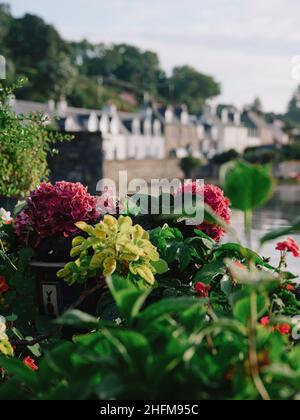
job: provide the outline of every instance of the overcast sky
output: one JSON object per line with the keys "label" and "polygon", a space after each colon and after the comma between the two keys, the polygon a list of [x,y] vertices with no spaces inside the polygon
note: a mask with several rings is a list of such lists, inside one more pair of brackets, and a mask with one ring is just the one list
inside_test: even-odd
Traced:
{"label": "overcast sky", "polygon": [[163,68],[169,72],[174,65],[189,64],[203,72],[213,75],[222,85],[223,94],[219,101],[240,105],[251,102],[255,96],[261,96],[265,109],[281,112],[286,109],[287,103],[297,85],[291,74],[292,66],[291,61],[293,57],[300,54],[300,0],[294,0],[69,0],[5,0],[11,5],[13,13],[18,16],[26,12],[38,14],[57,27],[64,38],[76,40],[86,38],[94,42],[126,42],[155,51],[159,54]]}

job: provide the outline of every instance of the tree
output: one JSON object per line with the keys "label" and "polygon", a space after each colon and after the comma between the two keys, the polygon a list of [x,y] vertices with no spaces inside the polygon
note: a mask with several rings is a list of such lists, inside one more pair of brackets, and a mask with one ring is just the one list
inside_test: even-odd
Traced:
{"label": "tree", "polygon": [[170,83],[173,87],[173,100],[178,103],[183,103],[187,105],[192,113],[197,113],[201,112],[204,103],[206,99],[216,96],[220,94],[220,85],[211,77],[200,73],[194,68],[187,66],[180,67],[176,67],[173,71],[173,73],[170,79]]}
{"label": "tree", "polygon": [[300,85],[297,90],[294,94],[288,105],[288,110],[286,116],[291,122],[296,124],[299,125],[300,123]]}
{"label": "tree", "polygon": [[63,94],[68,93],[76,76],[76,68],[71,65],[70,56],[70,49],[68,45],[60,36],[53,26],[47,24],[40,18],[33,15],[27,14],[23,17],[18,19],[13,19],[6,37],[6,42],[9,49],[11,58],[15,64],[16,68],[18,74],[26,77],[30,80],[30,84],[20,92],[20,96],[25,99],[46,100],[50,98],[58,99]]}
{"label": "tree", "polygon": [[83,63],[83,67],[86,71],[86,75],[90,77],[100,76],[105,77],[107,81],[117,87],[119,81],[127,82],[132,89],[142,95],[145,90],[151,93],[156,93],[157,89],[157,80],[161,72],[159,60],[157,54],[150,51],[142,51],[138,48],[130,45],[124,44],[115,45],[108,47],[103,44],[98,44],[93,49],[89,49],[89,55],[85,50],[81,56]]}
{"label": "tree", "polygon": [[6,4],[0,4],[0,50],[1,54],[6,54],[7,49],[6,46],[6,41],[5,39],[7,35],[8,34],[12,19],[9,6]]}
{"label": "tree", "polygon": [[0,4],[0,54],[4,54],[7,59],[9,77],[24,76],[30,81],[18,94],[19,98],[28,100],[45,101],[49,99],[58,99],[63,95],[67,97],[71,105],[79,105],[83,107],[100,106],[104,100],[118,102],[123,109],[130,111],[133,107],[120,99],[121,93],[126,92],[132,93],[137,100],[142,100],[145,93],[149,93],[150,97],[165,103],[170,101],[176,104],[186,103],[192,112],[199,113],[205,100],[220,93],[220,87],[212,77],[201,74],[196,70],[187,66],[179,67],[175,69],[170,79],[161,68],[159,58],[155,52],[142,50],[134,46],[126,44],[106,45],[102,43],[93,44],[86,40],[78,42],[68,42],[64,40],[53,26],[48,24],[38,16],[27,14],[20,18],[14,18],[10,13],[8,6]]}
{"label": "tree", "polygon": [[261,99],[258,97],[256,98],[255,98],[253,102],[250,106],[251,111],[258,113],[263,113],[263,108]]}

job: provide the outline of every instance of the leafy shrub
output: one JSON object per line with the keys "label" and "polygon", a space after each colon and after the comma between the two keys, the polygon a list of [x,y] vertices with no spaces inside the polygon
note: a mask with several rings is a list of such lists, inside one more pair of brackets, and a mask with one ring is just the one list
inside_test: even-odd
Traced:
{"label": "leafy shrub", "polygon": [[[103,273],[106,277],[104,292],[98,304],[96,317],[73,309],[65,312],[46,332],[32,340],[28,325],[40,331],[40,319],[27,306],[21,311],[17,299],[21,295],[21,302],[34,294],[28,288],[32,279],[23,277],[29,250],[23,250],[21,255],[11,250],[10,240],[14,238],[13,224],[2,224],[1,231],[0,273],[6,275],[0,286],[0,309],[6,320],[0,319],[3,347],[0,340],[0,363],[3,381],[0,385],[0,399],[65,400],[141,399],[148,400],[176,399],[217,400],[225,399],[282,400],[298,400],[300,381],[299,358],[299,320],[300,304],[297,300],[296,276],[286,270],[288,252],[299,257],[300,248],[291,238],[277,245],[279,264],[275,268],[264,258],[249,248],[242,246],[238,237],[235,243],[219,243],[200,230],[181,226],[182,216],[169,217],[174,226],[169,226],[163,222],[150,230],[149,235],[139,226],[134,226],[130,218],[105,216],[104,221],[94,227],[82,222],[76,225],[85,233],[74,239],[72,254],[77,260],[60,273],[69,281],[86,281],[88,277]],[[223,170],[225,188],[234,206],[245,213],[245,225],[247,232],[251,227],[249,214],[268,200],[274,184],[267,169],[241,162],[233,162]],[[261,238],[261,244],[300,231],[300,221],[298,218],[291,226],[269,232]],[[215,223],[226,231],[233,230],[211,208],[205,208],[205,222]],[[72,328],[76,333],[68,342],[61,337],[62,328]],[[155,277],[155,282],[143,276],[148,270],[137,271],[145,265]],[[139,287],[145,281],[150,287]]]}
{"label": "leafy shrub", "polygon": [[0,192],[0,196],[17,198],[24,197],[40,183],[41,179],[46,178],[48,174],[47,157],[48,153],[53,152],[52,145],[57,142],[70,139],[70,137],[63,136],[47,128],[48,120],[43,116],[38,114],[22,115],[17,115],[12,111],[9,100],[14,90],[22,85],[23,81],[7,87],[4,82],[0,84]]}
{"label": "leafy shrub", "polygon": [[190,179],[193,175],[194,172],[199,169],[202,165],[202,161],[199,159],[195,158],[192,156],[187,156],[180,161],[180,167],[184,173],[186,178],[188,178]]}
{"label": "leafy shrub", "polygon": [[102,273],[106,276],[110,275],[117,271],[126,277],[130,275],[137,284],[143,286],[151,286],[155,283],[154,273],[156,273],[155,264],[159,262],[160,258],[156,249],[149,240],[149,234],[139,225],[133,226],[131,218],[122,216],[117,220],[113,216],[105,215],[103,221],[93,227],[83,222],[76,223],[76,227],[88,235],[87,239],[81,236],[74,237],[72,245],[71,257],[79,259],[66,265],[58,274],[58,278],[63,278],[70,284],[77,282],[85,282],[87,278],[93,278]]}
{"label": "leafy shrub", "polygon": [[220,154],[215,155],[212,160],[212,162],[218,165],[221,165],[227,163],[240,157],[239,153],[236,150],[232,149],[230,150]]}

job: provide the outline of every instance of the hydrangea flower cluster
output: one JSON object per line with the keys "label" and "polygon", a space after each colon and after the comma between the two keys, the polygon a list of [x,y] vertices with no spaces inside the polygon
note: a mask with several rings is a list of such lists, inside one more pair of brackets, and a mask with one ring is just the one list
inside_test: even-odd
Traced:
{"label": "hydrangea flower cluster", "polygon": [[[179,188],[178,192],[196,195],[204,195],[204,203],[208,205],[214,212],[217,216],[223,220],[228,224],[230,224],[231,218],[230,207],[230,203],[229,199],[225,196],[223,191],[218,187],[214,185],[208,184],[204,185],[200,185],[196,182],[185,184]],[[225,233],[224,229],[222,227],[206,222],[202,224],[196,227],[197,228],[216,241],[219,242]]]}
{"label": "hydrangea flower cluster", "polygon": [[53,185],[49,183],[43,183],[34,191],[31,194],[27,200],[27,207],[16,217],[16,232],[19,238],[28,245],[36,246],[44,239],[59,234],[72,235],[78,231],[74,223],[81,221],[90,222],[94,222],[98,219],[99,214],[96,208],[97,203],[97,199],[89,194],[86,188],[82,184],[61,181]]}

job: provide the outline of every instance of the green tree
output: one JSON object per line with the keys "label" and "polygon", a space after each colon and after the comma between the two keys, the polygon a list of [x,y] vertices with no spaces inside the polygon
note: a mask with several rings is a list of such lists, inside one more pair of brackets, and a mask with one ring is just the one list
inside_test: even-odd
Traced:
{"label": "green tree", "polygon": [[50,98],[56,99],[63,94],[67,94],[71,88],[76,75],[76,69],[71,65],[70,56],[70,49],[68,45],[60,36],[53,26],[47,24],[40,18],[33,15],[28,14],[18,19],[13,19],[6,37],[7,46],[10,51],[10,55],[15,65],[18,74],[26,77],[30,80],[30,84],[20,92],[20,96],[25,99],[46,100]]}
{"label": "green tree", "polygon": [[0,4],[0,50],[1,54],[6,54],[7,50],[6,45],[6,38],[7,34],[8,34],[12,19],[9,6],[6,4]]}
{"label": "green tree", "polygon": [[250,106],[250,109],[254,112],[259,113],[263,113],[263,107],[261,99],[258,97],[256,98],[255,98],[253,102]]}
{"label": "green tree", "polygon": [[199,113],[201,110],[206,99],[216,96],[220,94],[220,85],[211,77],[200,73],[194,68],[187,66],[180,67],[176,67],[173,71],[173,73],[170,79],[170,83],[173,87],[174,101],[178,103],[185,103],[189,108],[192,113]]}
{"label": "green tree", "polygon": [[[142,51],[138,48],[130,45],[124,44],[115,45],[108,47],[103,44],[96,45],[93,49],[87,44],[88,49],[81,51],[81,58],[83,62],[83,67],[86,71],[86,76],[101,76],[107,78],[109,83],[118,86],[119,81],[127,82],[131,88],[139,93],[146,91],[152,93],[156,93],[157,89],[157,80],[161,72],[159,60],[157,54],[150,51]],[[122,83],[119,86],[122,87]]]}
{"label": "green tree", "polygon": [[299,125],[300,123],[300,85],[297,90],[291,99],[288,105],[288,111],[286,115],[286,116],[291,122],[296,124]]}

